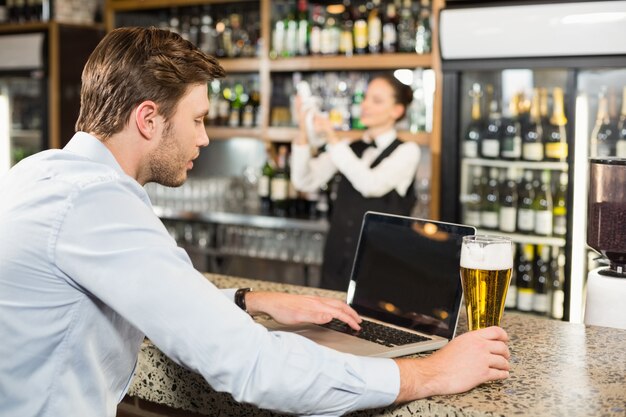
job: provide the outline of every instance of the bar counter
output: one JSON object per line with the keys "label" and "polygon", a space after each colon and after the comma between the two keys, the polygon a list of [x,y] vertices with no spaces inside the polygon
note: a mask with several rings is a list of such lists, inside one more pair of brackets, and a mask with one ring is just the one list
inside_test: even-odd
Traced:
{"label": "bar counter", "polygon": [[[485,384],[463,394],[447,396],[439,396],[385,408],[354,412],[349,416],[466,416],[470,417],[489,416],[626,416],[626,330],[622,330],[556,321],[519,313],[505,312],[502,323],[510,337],[511,363],[512,367],[510,379],[503,381]],[[132,397],[209,416],[277,416],[281,415],[246,404],[237,403],[230,395],[213,391],[202,377],[173,363],[146,339],[140,353],[138,365],[128,394]],[[312,294],[345,299],[345,293],[278,283],[207,274],[207,278],[220,288],[251,287],[256,290],[280,291],[301,294]],[[467,330],[466,319],[462,314],[458,334]]]}

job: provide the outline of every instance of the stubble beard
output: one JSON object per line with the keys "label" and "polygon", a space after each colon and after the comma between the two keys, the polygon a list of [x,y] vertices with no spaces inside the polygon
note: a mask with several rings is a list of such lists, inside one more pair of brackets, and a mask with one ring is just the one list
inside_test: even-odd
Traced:
{"label": "stubble beard", "polygon": [[150,156],[149,162],[150,172],[150,182],[155,182],[162,185],[170,187],[179,187],[186,181],[187,177],[186,167],[187,161],[185,160],[184,153],[176,139],[171,125],[168,123],[165,128],[161,143],[153,152]]}

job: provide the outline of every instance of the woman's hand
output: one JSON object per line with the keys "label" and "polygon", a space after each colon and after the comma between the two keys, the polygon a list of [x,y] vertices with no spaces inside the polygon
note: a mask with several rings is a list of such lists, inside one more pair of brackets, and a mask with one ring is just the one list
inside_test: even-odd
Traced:
{"label": "woman's hand", "polygon": [[359,324],[362,320],[355,311],[344,302],[339,300],[323,297],[272,292],[248,292],[246,296],[246,304],[249,314],[267,314],[280,324],[292,325],[305,323],[324,324],[335,318],[344,322],[356,330],[360,330]]}

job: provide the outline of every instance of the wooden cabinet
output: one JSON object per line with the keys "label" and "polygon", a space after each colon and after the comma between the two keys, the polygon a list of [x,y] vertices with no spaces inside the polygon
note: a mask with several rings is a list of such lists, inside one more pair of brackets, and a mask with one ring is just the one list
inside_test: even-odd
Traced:
{"label": "wooden cabinet", "polygon": [[[444,0],[432,0],[432,53],[424,55],[407,53],[342,56],[304,56],[270,59],[270,41],[272,33],[272,5],[270,0],[261,0],[253,3],[258,4],[260,15],[260,37],[262,41],[256,57],[248,58],[224,58],[219,61],[229,74],[257,73],[260,81],[261,105],[260,123],[257,127],[251,128],[207,127],[208,134],[213,139],[228,139],[234,137],[251,137],[266,141],[279,142],[289,142],[298,131],[294,128],[270,126],[270,98],[272,94],[272,76],[281,73],[324,71],[360,71],[389,70],[401,68],[429,68],[435,71],[436,86],[434,100],[432,132],[413,133],[406,131],[398,132],[402,139],[415,141],[421,145],[430,147],[432,172],[431,177],[431,217],[439,218],[439,199],[441,136],[441,84],[440,59],[437,39],[438,33],[438,14],[443,5]],[[108,0],[105,11],[105,23],[109,31],[115,27],[117,15],[141,10],[145,11],[178,7],[206,5],[230,5],[242,2],[221,0],[179,0],[175,1],[153,0],[132,1],[128,0]],[[362,135],[362,131],[342,132],[342,136],[357,138]]]}

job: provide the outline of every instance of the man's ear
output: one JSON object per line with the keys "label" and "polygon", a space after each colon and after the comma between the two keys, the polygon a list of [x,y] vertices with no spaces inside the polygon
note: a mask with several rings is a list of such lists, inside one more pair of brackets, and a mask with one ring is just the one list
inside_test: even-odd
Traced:
{"label": "man's ear", "polygon": [[152,139],[156,134],[158,130],[158,124],[159,120],[158,107],[153,101],[148,100],[141,103],[137,106],[134,116],[137,129],[145,139]]}

